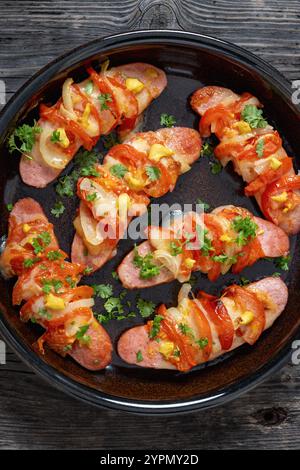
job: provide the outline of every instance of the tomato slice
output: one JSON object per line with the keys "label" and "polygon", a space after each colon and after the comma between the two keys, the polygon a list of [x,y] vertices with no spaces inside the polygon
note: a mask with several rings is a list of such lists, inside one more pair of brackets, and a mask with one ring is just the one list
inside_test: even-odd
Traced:
{"label": "tomato slice", "polygon": [[257,159],[258,157],[257,153],[256,148],[258,141],[263,141],[264,145],[263,146],[263,154],[261,158],[266,158],[275,153],[281,148],[282,144],[282,140],[279,135],[277,131],[261,136],[257,136],[251,139],[249,143],[252,147],[243,151],[236,157],[240,160],[244,160]]}
{"label": "tomato slice", "polygon": [[[213,255],[220,255],[223,251],[223,243],[220,239],[223,232],[222,228],[215,218],[212,214],[204,214],[204,223],[207,228],[213,235],[212,243],[213,249],[214,247]],[[221,272],[221,266],[218,262],[211,260],[212,264],[212,268],[207,272],[209,281],[214,281],[220,276]]]}
{"label": "tomato slice", "polygon": [[[38,341],[38,347],[43,354],[43,343],[46,342],[49,347],[64,357],[67,353],[66,346],[71,345],[76,341],[76,336],[67,336],[66,331],[65,325],[61,324],[58,325],[53,323],[48,325],[47,330]],[[78,316],[82,318],[86,318],[87,323],[91,320],[92,312],[90,308],[83,307],[75,309],[71,312],[67,319],[69,320]]]}
{"label": "tomato slice", "polygon": [[232,298],[236,304],[243,312],[250,311],[254,314],[254,318],[249,325],[241,326],[239,329],[240,334],[242,335],[245,341],[251,345],[253,345],[257,340],[259,338],[265,327],[265,312],[263,304],[258,298],[254,292],[247,290],[247,288],[236,285],[232,285],[225,290],[224,295]]}
{"label": "tomato slice", "polygon": [[232,267],[232,273],[236,274],[240,273],[245,267],[250,266],[256,262],[257,260],[266,257],[262,249],[259,239],[257,237],[247,242],[247,245],[243,246],[242,250],[239,254],[237,261]]}
{"label": "tomato slice", "polygon": [[264,188],[267,185],[278,179],[290,171],[292,167],[292,158],[286,157],[281,161],[282,163],[280,167],[276,170],[270,169],[264,173],[260,175],[245,187],[245,194],[248,196],[253,196],[257,192]]}
{"label": "tomato slice", "polygon": [[60,99],[55,106],[49,107],[43,104],[40,105],[40,115],[42,118],[54,123],[60,125],[65,128],[65,130],[70,132],[81,140],[82,144],[87,150],[91,150],[97,142],[98,138],[91,138],[77,122],[67,118],[63,116],[59,113],[58,109],[61,103]]}
{"label": "tomato slice", "polygon": [[102,121],[99,113],[91,98],[84,93],[77,84],[73,84],[72,86],[75,90],[77,94],[81,97],[84,107],[88,104],[90,105],[91,109],[91,113],[97,122],[99,127],[99,134],[101,133],[102,123]]}
{"label": "tomato slice", "polygon": [[112,98],[112,100],[107,102],[107,105],[109,109],[112,113],[116,120],[115,122],[109,130],[108,133],[117,125],[118,125],[121,117],[119,107],[114,93],[107,80],[106,80],[100,75],[91,67],[87,67],[87,71],[90,75],[91,79],[96,85],[100,92],[101,93],[105,94],[109,94]]}
{"label": "tomato slice", "polygon": [[197,294],[198,299],[207,313],[210,319],[213,323],[216,329],[222,349],[225,350],[229,350],[232,345],[234,337],[234,326],[230,316],[224,304],[216,297],[208,294],[202,291]]}
{"label": "tomato slice", "polygon": [[228,108],[222,105],[218,105],[211,108],[206,111],[203,115],[200,121],[199,129],[201,136],[205,137],[209,137],[211,134],[211,128],[214,124],[214,132],[218,138],[222,137],[223,132],[225,128],[230,126],[235,116],[228,110]]}
{"label": "tomato slice", "polygon": [[127,144],[119,144],[112,147],[109,151],[109,155],[114,158],[118,160],[126,166],[129,166],[136,169],[140,166],[144,165],[148,160],[146,154],[137,150],[132,146]]}
{"label": "tomato slice", "polygon": [[262,211],[266,218],[271,221],[276,223],[273,218],[271,214],[271,196],[277,192],[285,190],[288,191],[300,190],[300,175],[294,175],[292,176],[284,176],[277,181],[274,182],[267,186],[263,194],[261,199]]}
{"label": "tomato slice", "polygon": [[207,339],[207,345],[201,349],[202,353],[203,360],[204,362],[208,361],[212,351],[212,335],[210,325],[205,315],[195,301],[188,299],[189,303],[189,307],[196,321],[200,338],[204,338]]}
{"label": "tomato slice", "polygon": [[178,331],[176,324],[167,317],[167,311],[166,306],[163,304],[159,306],[157,311],[158,315],[165,317],[161,323],[160,331],[162,332],[179,348],[180,352],[179,361],[172,361],[172,357],[170,360],[180,371],[186,371],[197,365],[196,356],[196,348],[190,344],[190,339]]}

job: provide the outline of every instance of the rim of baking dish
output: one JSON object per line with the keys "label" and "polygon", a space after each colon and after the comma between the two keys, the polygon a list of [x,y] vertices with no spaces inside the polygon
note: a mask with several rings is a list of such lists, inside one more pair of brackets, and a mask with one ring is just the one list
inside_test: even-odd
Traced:
{"label": "rim of baking dish", "polygon": [[[226,41],[199,33],[171,30],[138,30],[130,32],[124,32],[95,39],[71,50],[53,60],[33,75],[10,99],[0,113],[0,131],[1,135],[7,132],[10,123],[16,115],[28,101],[28,95],[35,93],[40,87],[48,83],[50,79],[66,69],[98,53],[104,53],[113,47],[125,45],[159,44],[164,43],[170,45],[174,44],[198,46],[207,50],[218,51],[253,69],[261,75],[287,98],[291,95],[291,87],[289,81],[278,71],[266,62],[253,54],[242,48]],[[151,401],[133,400],[120,397],[116,398],[103,392],[88,387],[64,375],[45,362],[19,338],[13,333],[4,316],[0,320],[0,329],[4,338],[20,358],[24,362],[40,376],[57,388],[89,404],[141,414],[171,414],[181,412],[189,412],[199,409],[204,409],[223,404],[250,390],[262,382],[288,362],[291,353],[290,344],[292,337],[284,347],[266,365],[247,377],[214,393],[206,394],[199,397],[177,401]],[[291,105],[295,111],[300,114],[296,107]],[[292,331],[291,336],[297,334]]]}

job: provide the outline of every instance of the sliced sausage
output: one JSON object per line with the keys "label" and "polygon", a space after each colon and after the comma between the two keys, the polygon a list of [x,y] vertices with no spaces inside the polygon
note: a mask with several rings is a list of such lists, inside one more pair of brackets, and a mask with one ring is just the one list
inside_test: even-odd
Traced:
{"label": "sliced sausage", "polygon": [[[140,278],[140,269],[134,265],[134,250],[130,251],[119,266],[117,270],[120,280],[125,288],[129,289],[133,289],[137,288],[140,289],[169,282],[175,279],[173,275],[167,268],[161,267],[159,275],[149,279],[144,279]],[[146,241],[137,246],[138,253],[140,256],[144,256],[148,253],[152,251],[152,247],[148,241]]]}
{"label": "sliced sausage", "polygon": [[[127,330],[120,338],[118,344],[118,352],[121,358],[127,363],[157,369],[174,369],[173,365],[167,362],[159,352],[159,343],[149,338],[148,329],[147,325],[143,325]],[[260,296],[264,303],[266,320],[265,329],[269,328],[282,312],[286,305],[288,297],[287,287],[280,278],[268,277],[253,283],[246,287]],[[215,359],[224,353],[220,345],[220,341],[213,342],[213,349],[209,361]],[[235,334],[234,340],[230,351],[244,343],[243,337],[239,336]],[[227,308],[229,314],[233,320],[235,316],[234,313]]]}
{"label": "sliced sausage", "polygon": [[111,363],[112,345],[109,335],[101,325],[94,319],[86,333],[92,338],[88,345],[81,345],[77,340],[73,345],[72,350],[68,354],[77,362],[86,369],[94,371],[101,370]]}

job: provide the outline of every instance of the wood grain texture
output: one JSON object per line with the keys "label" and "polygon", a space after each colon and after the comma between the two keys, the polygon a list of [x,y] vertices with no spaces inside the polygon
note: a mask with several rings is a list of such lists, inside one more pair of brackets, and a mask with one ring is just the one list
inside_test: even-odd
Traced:
{"label": "wood grain texture", "polygon": [[[97,449],[137,448],[170,449],[212,449],[225,448],[260,449],[265,448],[294,449],[299,448],[299,432],[300,420],[298,392],[300,379],[300,368],[290,364],[270,380],[241,398],[223,407],[183,416],[166,417],[146,417],[124,414],[114,411],[101,410],[81,404],[50,387],[28,369],[12,352],[8,352],[7,365],[0,365],[1,398],[0,405],[0,447],[14,449],[92,448]],[[0,78],[5,80],[8,98],[36,71],[58,55],[89,40],[118,31],[160,28],[189,30],[215,36],[233,42],[250,50],[273,65],[291,80],[300,78],[300,2],[293,0],[241,0],[237,1],[219,0],[215,1],[181,0],[54,1],[1,1],[0,28],[1,32],[0,65]]]}

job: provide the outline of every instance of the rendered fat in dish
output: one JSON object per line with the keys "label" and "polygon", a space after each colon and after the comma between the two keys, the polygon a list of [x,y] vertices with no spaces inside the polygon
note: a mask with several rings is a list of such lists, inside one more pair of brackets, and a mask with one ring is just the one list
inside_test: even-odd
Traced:
{"label": "rendered fat in dish", "polygon": [[268,277],[244,287],[233,285],[225,289],[220,299],[200,291],[196,298],[189,298],[190,285],[184,283],[179,294],[177,307],[166,308],[165,304],[158,307],[157,314],[153,320],[144,325],[134,327],[123,333],[118,342],[118,353],[125,362],[143,367],[158,369],[175,369],[185,372],[200,364],[210,361],[246,343],[253,345],[265,330],[271,327],[274,322],[284,310],[288,297],[288,291],[284,282],[280,278]]}
{"label": "rendered fat in dish", "polygon": [[37,341],[36,346],[40,353],[44,353],[44,342],[56,352],[64,357],[69,355],[82,366],[90,370],[101,370],[111,362],[112,345],[109,336],[101,325],[94,319],[92,308],[94,304],[92,287],[86,286],[77,286],[86,266],[75,263],[71,263],[65,260],[66,254],[60,250],[53,229],[39,204],[31,198],[26,198],[18,201],[14,206],[9,218],[8,236],[6,246],[0,258],[0,267],[3,274],[6,278],[18,276],[13,292],[13,305],[19,305],[25,301],[20,310],[20,317],[23,322],[31,321],[42,326],[46,331]]}
{"label": "rendered fat in dish", "polygon": [[40,188],[47,186],[51,181],[55,180],[71,160],[82,145],[87,151],[92,149],[101,135],[106,135],[116,128],[122,139],[136,127],[143,112],[155,98],[159,96],[166,86],[167,82],[165,72],[151,65],[143,63],[133,63],[104,70],[98,73],[91,67],[87,67],[89,77],[82,82],[77,84],[70,78],[66,79],[62,88],[62,97],[52,106],[40,105],[40,117],[37,124],[41,132],[37,135],[31,152],[23,155],[20,162],[20,173],[23,181],[28,185]]}
{"label": "rendered fat in dish", "polygon": [[[173,190],[180,175],[188,171],[193,163],[199,158],[201,149],[201,140],[198,132],[192,129],[176,127],[163,129],[153,132],[137,133],[129,138],[122,144],[112,147],[106,156],[102,165],[94,166],[99,176],[93,177],[85,177],[78,180],[77,193],[80,199],[79,211],[74,223],[76,232],[72,247],[72,261],[87,264],[94,272],[115,255],[118,242],[133,217],[145,213],[150,202],[150,198],[157,198]],[[118,235],[112,237],[103,235],[108,231],[107,227],[114,229],[113,233]]]}
{"label": "rendered fat in dish", "polygon": [[255,197],[265,217],[269,220],[282,228],[286,233],[291,235],[300,232],[300,175],[295,173],[292,159],[287,154],[282,145],[282,140],[277,131],[272,128],[262,116],[261,105],[257,98],[248,93],[238,95],[229,89],[216,86],[207,86],[196,91],[191,98],[191,106],[201,117],[199,128],[202,137],[209,137],[213,132],[220,142],[213,151],[224,167],[231,160],[235,170],[247,184],[245,191],[246,195]]}
{"label": "rendered fat in dish", "polygon": [[148,231],[148,240],[143,242],[126,256],[118,268],[118,275],[124,287],[131,289],[149,287],[172,281],[176,279],[180,282],[187,282],[190,278],[192,272],[199,271],[206,274],[211,281],[215,281],[218,277],[232,269],[232,273],[239,273],[247,266],[251,265],[261,258],[268,257],[274,258],[287,255],[289,251],[289,238],[281,228],[268,221],[252,215],[249,211],[243,208],[229,205],[216,208],[211,213],[199,214],[192,212],[186,214],[174,220],[169,228],[149,226]]}

